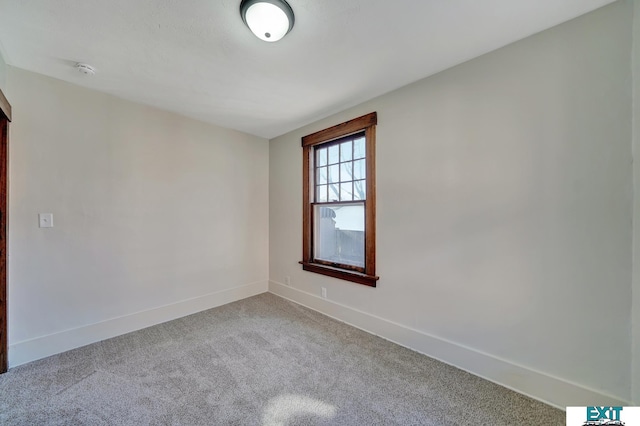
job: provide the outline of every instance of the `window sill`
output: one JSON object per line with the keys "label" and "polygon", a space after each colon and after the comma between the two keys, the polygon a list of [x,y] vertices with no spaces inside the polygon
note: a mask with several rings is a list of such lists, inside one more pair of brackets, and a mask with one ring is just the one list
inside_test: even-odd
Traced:
{"label": "window sill", "polygon": [[348,271],[343,269],[334,268],[316,263],[302,262],[298,262],[303,266],[303,270],[320,274],[344,280],[373,287],[375,287],[379,277],[364,274],[352,271]]}

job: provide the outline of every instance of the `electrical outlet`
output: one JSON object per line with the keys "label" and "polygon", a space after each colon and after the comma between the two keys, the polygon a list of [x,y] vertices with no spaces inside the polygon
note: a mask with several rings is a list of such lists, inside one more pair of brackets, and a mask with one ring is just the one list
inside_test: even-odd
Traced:
{"label": "electrical outlet", "polygon": [[327,297],[327,289],[324,287],[322,287],[321,290],[322,297],[326,299]]}
{"label": "electrical outlet", "polygon": [[285,279],[285,284],[288,286],[292,285],[291,284],[291,278],[290,276],[286,276]]}
{"label": "electrical outlet", "polygon": [[39,216],[39,227],[42,228],[52,228],[53,226],[53,214],[51,213],[40,213]]}

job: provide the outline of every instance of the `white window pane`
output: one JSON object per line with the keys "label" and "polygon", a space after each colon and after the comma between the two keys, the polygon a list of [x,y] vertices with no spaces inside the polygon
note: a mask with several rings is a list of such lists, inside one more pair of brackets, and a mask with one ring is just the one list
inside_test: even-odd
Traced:
{"label": "white window pane", "polygon": [[354,161],[353,164],[353,178],[354,180],[365,179],[366,177],[366,161],[367,160],[363,159],[362,160]]}
{"label": "white window pane", "polygon": [[327,165],[327,148],[321,148],[316,151],[317,159],[316,158],[317,166],[323,166]]}
{"label": "white window pane", "polygon": [[354,142],[354,159],[364,158],[365,156],[365,139],[363,136],[362,138],[356,139]]}
{"label": "white window pane", "polygon": [[343,204],[329,207],[323,206],[315,206],[314,219],[314,255],[315,259],[333,263],[364,267],[364,204]]}
{"label": "white window pane", "polygon": [[352,181],[353,179],[353,162],[349,162],[345,163],[341,163],[340,165],[341,169],[340,181],[343,182],[348,181]]}
{"label": "white window pane", "polygon": [[340,183],[340,201],[349,201],[353,200],[353,189],[352,182],[348,182],[344,183]]}
{"label": "white window pane", "polygon": [[339,199],[339,184],[329,184],[328,187],[329,188],[328,199],[327,201],[338,201]]}
{"label": "white window pane", "polygon": [[329,166],[328,171],[329,169],[328,182],[331,183],[335,183],[339,182],[339,165],[337,164],[335,165]]}
{"label": "white window pane", "polygon": [[365,200],[366,198],[366,182],[365,180],[361,180],[359,181],[355,181],[354,184],[354,200]]}
{"label": "white window pane", "polygon": [[316,202],[327,202],[327,189],[328,189],[327,185],[318,185],[317,188],[316,198]]}
{"label": "white window pane", "polygon": [[329,164],[334,164],[339,162],[339,145],[333,145],[328,148]]}
{"label": "white window pane", "polygon": [[344,142],[340,144],[340,161],[342,162],[347,161],[351,161],[352,159],[352,155],[353,145],[352,141],[347,141],[349,142]]}
{"label": "white window pane", "polygon": [[318,186],[319,185],[323,185],[328,183],[327,176],[327,167],[319,167],[317,170],[317,177],[316,177]]}

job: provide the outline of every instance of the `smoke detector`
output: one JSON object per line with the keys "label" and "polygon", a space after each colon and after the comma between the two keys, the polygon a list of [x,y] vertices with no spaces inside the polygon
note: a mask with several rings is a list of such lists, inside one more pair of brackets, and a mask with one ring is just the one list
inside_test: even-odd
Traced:
{"label": "smoke detector", "polygon": [[83,63],[78,63],[74,66],[79,72],[85,75],[95,75],[95,69],[91,66],[87,64]]}

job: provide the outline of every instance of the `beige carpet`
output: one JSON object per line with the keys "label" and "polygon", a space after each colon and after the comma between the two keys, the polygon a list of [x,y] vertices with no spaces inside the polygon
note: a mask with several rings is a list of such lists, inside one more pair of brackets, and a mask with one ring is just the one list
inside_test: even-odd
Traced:
{"label": "beige carpet", "polygon": [[563,412],[484,380],[269,294],[258,296],[71,351],[15,368],[0,377],[0,425],[385,425],[565,425]]}

